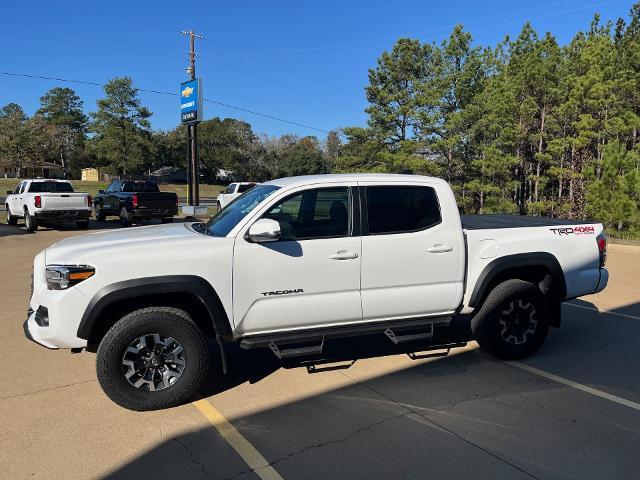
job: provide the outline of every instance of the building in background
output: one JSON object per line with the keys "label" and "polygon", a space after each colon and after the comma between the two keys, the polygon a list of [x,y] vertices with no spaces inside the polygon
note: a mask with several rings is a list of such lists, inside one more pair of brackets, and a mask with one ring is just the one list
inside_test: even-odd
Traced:
{"label": "building in background", "polygon": [[81,169],[81,181],[95,182],[99,181],[100,177],[100,173],[98,169],[96,168],[85,168]]}

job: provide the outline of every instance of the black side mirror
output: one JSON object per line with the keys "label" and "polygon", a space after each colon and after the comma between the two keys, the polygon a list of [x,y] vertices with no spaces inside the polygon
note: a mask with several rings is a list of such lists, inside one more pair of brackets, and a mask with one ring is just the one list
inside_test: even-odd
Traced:
{"label": "black side mirror", "polygon": [[9,195],[13,194],[13,191],[12,190],[8,190],[5,192]]}
{"label": "black side mirror", "polygon": [[100,190],[99,189],[98,194],[103,194],[106,192],[104,190]]}

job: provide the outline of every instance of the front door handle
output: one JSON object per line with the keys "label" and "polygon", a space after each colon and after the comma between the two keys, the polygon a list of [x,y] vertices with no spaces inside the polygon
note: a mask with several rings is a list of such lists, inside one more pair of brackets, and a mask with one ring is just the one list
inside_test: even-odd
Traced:
{"label": "front door handle", "polygon": [[428,248],[427,251],[431,253],[444,253],[452,251],[453,249],[454,248],[449,245],[443,244],[437,244]]}
{"label": "front door handle", "polygon": [[354,259],[358,258],[358,253],[353,252],[344,250],[342,250],[337,252],[330,255],[329,256],[330,259],[337,260],[345,260]]}

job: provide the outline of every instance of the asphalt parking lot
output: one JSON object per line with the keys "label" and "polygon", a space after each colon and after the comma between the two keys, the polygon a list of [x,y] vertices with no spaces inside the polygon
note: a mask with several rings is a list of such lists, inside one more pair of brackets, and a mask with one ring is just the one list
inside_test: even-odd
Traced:
{"label": "asphalt parking lot", "polygon": [[[610,245],[608,265],[611,275],[609,287],[602,293],[573,301],[563,307],[563,326],[553,330],[537,355],[520,363],[503,363],[480,352],[474,341],[446,356],[413,360],[401,354],[359,360],[350,368],[310,374],[303,368],[279,369],[267,352],[233,356],[233,374],[224,379],[212,373],[201,400],[169,410],[146,413],[131,412],[116,406],[101,392],[94,372],[94,354],[47,350],[25,340],[21,326],[27,309],[32,261],[36,252],[65,237],[87,233],[72,228],[60,230],[43,229],[28,235],[23,228],[0,224],[0,265],[3,276],[0,291],[0,365],[0,478],[33,478],[173,478],[216,479],[453,478],[624,479],[638,478],[640,467],[640,315],[640,247]],[[102,228],[118,228],[115,220]]]}

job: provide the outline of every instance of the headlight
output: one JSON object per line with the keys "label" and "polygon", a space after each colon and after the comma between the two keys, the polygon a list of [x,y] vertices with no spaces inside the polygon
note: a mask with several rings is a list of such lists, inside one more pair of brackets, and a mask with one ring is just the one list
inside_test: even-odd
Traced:
{"label": "headlight", "polygon": [[59,290],[66,289],[94,275],[95,271],[94,267],[84,266],[58,265],[51,265],[46,267],[46,273],[45,277],[48,288],[54,290]]}

